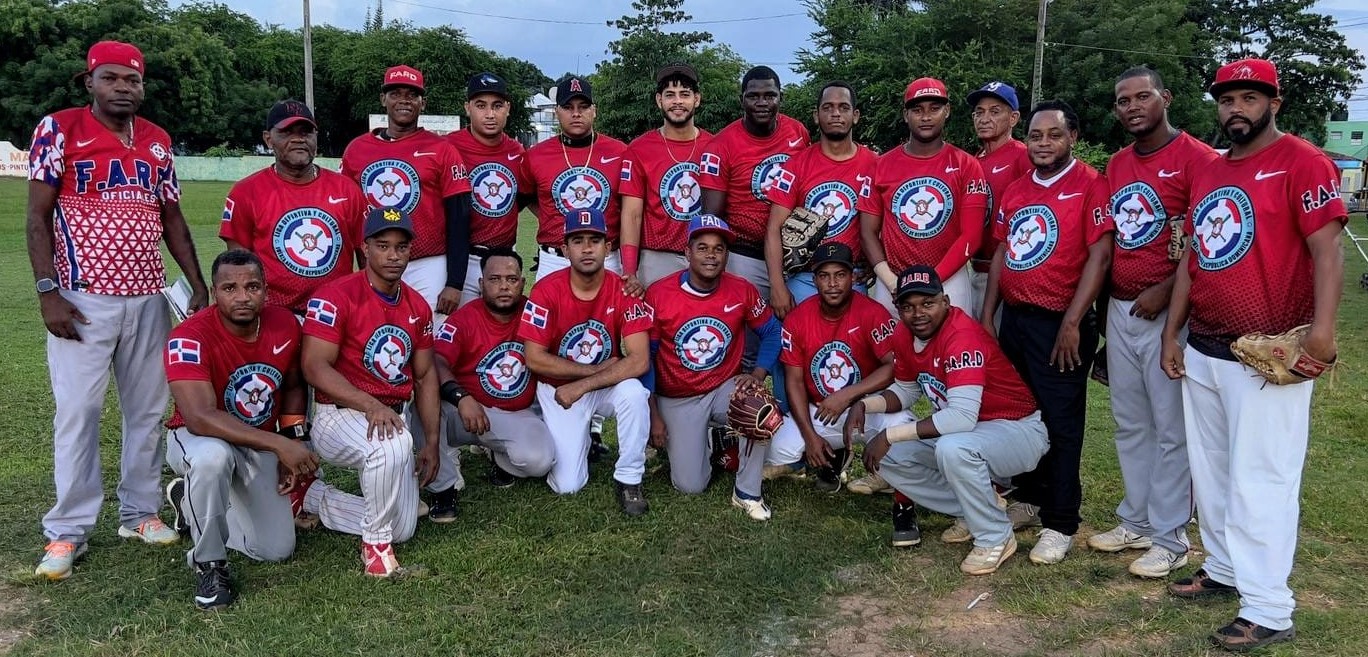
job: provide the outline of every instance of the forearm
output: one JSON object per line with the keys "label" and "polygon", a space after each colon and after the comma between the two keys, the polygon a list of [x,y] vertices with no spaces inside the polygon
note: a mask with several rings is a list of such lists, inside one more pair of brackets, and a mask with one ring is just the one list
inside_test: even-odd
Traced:
{"label": "forearm", "polygon": [[782,226],[787,210],[776,205],[771,205],[766,230],[766,237],[764,245],[764,252],[767,271],[772,290],[782,285],[784,280],[782,237]]}
{"label": "forearm", "polygon": [[554,355],[544,349],[534,352],[529,350],[526,354],[528,367],[532,372],[541,377],[564,380],[573,380],[586,378],[592,376],[598,372],[600,366],[579,363]]}
{"label": "forearm", "polygon": [[446,222],[446,286],[457,289],[463,288],[468,267],[470,236],[470,194],[463,193],[445,198],[444,203]]}
{"label": "forearm", "polygon": [[871,214],[861,212],[860,216],[861,245],[865,256],[872,267],[886,261],[886,253],[880,238],[882,218]]}
{"label": "forearm", "polygon": [[360,411],[364,411],[383,404],[373,396],[358,389],[337,371],[332,364],[305,364],[305,379],[319,392],[330,398],[335,405]]}
{"label": "forearm", "polygon": [[810,436],[815,434],[810,414],[810,402],[803,378],[804,374],[798,368],[786,365],[780,365],[785,368],[785,386],[790,408],[790,417],[804,436]]}
{"label": "forearm", "polygon": [[1176,340],[1179,333],[1188,320],[1190,309],[1190,291],[1191,281],[1187,266],[1188,255],[1185,253],[1174,276],[1174,284],[1168,307],[1168,313],[1162,335],[1164,340]]}
{"label": "forearm", "polygon": [[283,443],[289,439],[278,434],[252,427],[233,417],[225,411],[216,408],[195,412],[180,408],[186,430],[196,435],[221,439],[232,445],[265,452],[277,453]]}
{"label": "forearm", "polygon": [[701,212],[704,214],[711,214],[725,218],[727,207],[726,191],[702,188],[702,208]]}
{"label": "forearm", "polygon": [[1109,246],[1103,250],[1095,245],[1090,250],[1088,259],[1085,264],[1080,282],[1064,315],[1063,321],[1068,324],[1077,325],[1086,313],[1094,304],[1100,292],[1111,261],[1111,251]]}
{"label": "forearm", "polygon": [[588,390],[597,390],[612,387],[625,380],[642,376],[650,368],[649,357],[647,353],[630,354],[623,358],[615,359],[590,376],[584,378],[581,382]]}
{"label": "forearm", "polygon": [[863,378],[858,382],[842,390],[843,393],[848,390],[855,400],[877,393],[887,388],[894,383],[893,363],[883,363],[871,373],[867,378]]}
{"label": "forearm", "polygon": [[1337,229],[1331,237],[1309,241],[1314,264],[1313,283],[1313,299],[1314,307],[1311,328],[1312,335],[1333,340],[1335,333],[1335,326],[1343,283],[1343,267],[1344,263],[1340,232]]}
{"label": "forearm", "polygon": [[418,418],[426,436],[433,442],[438,442],[440,435],[441,402],[439,394],[439,375],[436,367],[429,367],[425,373],[419,374],[415,371],[414,404]]}
{"label": "forearm", "polygon": [[1005,244],[999,243],[991,262],[987,281],[985,285],[984,300],[984,305],[981,311],[981,316],[985,325],[992,323],[996,311],[1000,302],[1000,281],[1005,255]]}
{"label": "forearm", "polygon": [[[30,191],[26,215],[27,248],[35,280],[56,277],[56,271],[54,259],[52,223],[55,190],[42,183],[30,183]],[[36,184],[43,186],[35,188]]]}
{"label": "forearm", "polygon": [[643,221],[644,203],[643,199],[623,195],[620,199],[621,208],[620,221],[620,250],[622,255],[624,276],[636,276],[639,271],[640,248],[643,242]]}

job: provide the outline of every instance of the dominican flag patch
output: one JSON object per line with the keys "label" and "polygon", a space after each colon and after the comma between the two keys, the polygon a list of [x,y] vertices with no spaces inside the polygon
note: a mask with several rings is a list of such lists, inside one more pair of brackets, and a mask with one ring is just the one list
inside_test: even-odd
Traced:
{"label": "dominican flag patch", "polygon": [[337,311],[337,307],[333,304],[323,299],[313,298],[308,301],[306,313],[306,320],[311,320],[330,327],[335,325]]}
{"label": "dominican flag patch", "polygon": [[440,341],[444,341],[453,344],[455,335],[457,331],[455,327],[450,323],[444,322],[435,334],[434,339]]}
{"label": "dominican flag patch", "polygon": [[522,316],[522,321],[536,328],[543,329],[547,327],[548,311],[546,308],[535,303],[529,299],[526,303]]}
{"label": "dominican flag patch", "polygon": [[786,329],[781,329],[781,349],[785,351],[792,351],[793,348],[792,343],[792,334]]}
{"label": "dominican flag patch", "polygon": [[167,363],[171,365],[180,364],[200,364],[201,345],[199,341],[187,338],[176,338],[168,341],[167,348]]}
{"label": "dominican flag patch", "polygon": [[781,168],[776,178],[775,186],[781,191],[786,193],[790,191],[795,180],[794,174],[785,169]]}
{"label": "dominican flag patch", "polygon": [[632,181],[632,172],[633,164],[631,160],[624,159],[622,162],[622,166],[620,172],[620,181]]}
{"label": "dominican flag patch", "polygon": [[230,222],[232,218],[235,206],[235,201],[231,198],[226,198],[221,220],[223,222]]}
{"label": "dominican flag patch", "polygon": [[712,152],[707,152],[702,155],[700,162],[701,173],[709,175],[720,175],[721,158]]}

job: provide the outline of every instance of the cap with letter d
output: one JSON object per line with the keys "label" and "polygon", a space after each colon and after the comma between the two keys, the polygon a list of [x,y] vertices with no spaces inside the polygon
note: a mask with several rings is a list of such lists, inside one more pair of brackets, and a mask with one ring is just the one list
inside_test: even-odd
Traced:
{"label": "cap with letter d", "polygon": [[703,234],[714,233],[722,236],[725,242],[730,243],[734,240],[734,233],[725,220],[713,214],[699,213],[690,220],[688,238],[691,242],[695,237]]}
{"label": "cap with letter d", "polygon": [[608,233],[605,218],[602,212],[594,207],[580,209],[576,209],[564,215],[565,223],[564,234],[567,238],[575,233],[588,232],[600,234],[606,237]]}
{"label": "cap with letter d", "polygon": [[898,277],[897,294],[894,302],[901,302],[904,297],[914,294],[929,296],[940,295],[943,291],[943,284],[934,267],[926,265],[914,265],[903,270]]}
{"label": "cap with letter d", "polygon": [[390,208],[378,207],[369,209],[364,224],[364,238],[370,238],[389,229],[397,229],[406,232],[411,240],[415,235],[411,218],[407,212],[398,208]]}

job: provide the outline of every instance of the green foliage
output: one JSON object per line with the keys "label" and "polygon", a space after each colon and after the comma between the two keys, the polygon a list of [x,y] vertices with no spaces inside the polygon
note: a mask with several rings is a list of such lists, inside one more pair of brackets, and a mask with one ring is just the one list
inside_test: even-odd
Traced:
{"label": "green foliage", "polygon": [[1088,164],[1100,172],[1105,173],[1106,164],[1114,151],[1100,144],[1093,143],[1080,139],[1073,148],[1073,155],[1078,159]]}
{"label": "green foliage", "polygon": [[206,157],[216,157],[220,158],[231,157],[239,157],[251,155],[251,151],[247,149],[237,148],[230,146],[227,141],[212,147],[205,150],[202,155]]}

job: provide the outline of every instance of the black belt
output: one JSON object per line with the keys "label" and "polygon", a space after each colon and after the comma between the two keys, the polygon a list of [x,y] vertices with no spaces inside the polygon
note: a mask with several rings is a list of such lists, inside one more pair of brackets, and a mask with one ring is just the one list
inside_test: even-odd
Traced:
{"label": "black belt", "polygon": [[492,247],[481,245],[471,244],[469,247],[469,254],[475,257],[482,258],[487,255],[492,251]]}
{"label": "black belt", "polygon": [[745,242],[738,240],[730,246],[729,251],[735,254],[759,260],[765,260],[764,248],[762,244],[758,244],[751,242]]}
{"label": "black belt", "polygon": [[1237,337],[1213,336],[1200,335],[1193,333],[1189,333],[1187,341],[1195,350],[1209,357],[1232,362],[1237,360],[1230,349],[1230,345],[1235,341]]}

